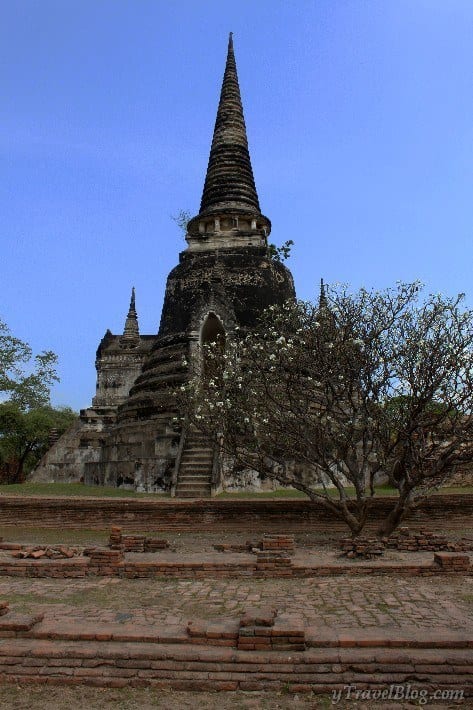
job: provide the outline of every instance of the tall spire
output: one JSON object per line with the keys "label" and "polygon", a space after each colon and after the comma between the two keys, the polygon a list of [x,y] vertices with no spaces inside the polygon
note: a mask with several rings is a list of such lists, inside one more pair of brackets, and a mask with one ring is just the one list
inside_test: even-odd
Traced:
{"label": "tall spire", "polygon": [[[210,153],[199,213],[188,223],[188,240],[191,248],[192,237],[198,234],[207,236],[220,234],[233,230],[233,244],[236,237],[235,230],[255,244],[263,241],[270,231],[271,227],[270,221],[261,214],[250,158],[233,45],[233,36],[230,32],[226,62]],[[214,248],[218,243],[212,240],[204,248]]]}
{"label": "tall spire", "polygon": [[135,289],[133,286],[132,290],[129,309],[124,328],[123,334],[121,338],[121,342],[127,345],[133,345],[138,344],[140,338],[139,333],[139,327],[135,303]]}
{"label": "tall spire", "polygon": [[209,214],[227,208],[241,208],[246,212],[251,211],[259,215],[260,210],[248,148],[248,144],[233,46],[233,38],[230,32],[226,63],[207,171],[201,202],[200,214]]}
{"label": "tall spire", "polygon": [[324,283],[323,278],[321,278],[320,283],[319,307],[319,309],[326,309],[328,306],[326,292]]}

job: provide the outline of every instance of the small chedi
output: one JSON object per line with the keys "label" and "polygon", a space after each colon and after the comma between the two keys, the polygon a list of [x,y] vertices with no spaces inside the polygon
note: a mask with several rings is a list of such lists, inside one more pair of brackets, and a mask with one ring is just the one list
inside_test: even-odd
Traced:
{"label": "small chedi", "polygon": [[281,303],[295,296],[292,275],[282,263],[272,258],[268,243],[272,223],[261,212],[250,158],[232,39],[230,35],[224,76],[199,213],[187,223],[187,249],[180,254],[179,263],[168,276],[159,331],[156,335],[140,335],[133,290],[123,335],[114,335],[108,330],[96,351],[97,390],[91,407],[81,411],[79,424],[57,441],[40,463],[33,476],[36,481],[82,481],[88,484],[121,486],[152,492],[168,490],[181,497],[208,496],[225,486],[215,444],[197,432],[176,426],[175,390],[184,382],[199,356],[199,346],[225,337],[237,326],[243,330],[253,328],[264,307]]}

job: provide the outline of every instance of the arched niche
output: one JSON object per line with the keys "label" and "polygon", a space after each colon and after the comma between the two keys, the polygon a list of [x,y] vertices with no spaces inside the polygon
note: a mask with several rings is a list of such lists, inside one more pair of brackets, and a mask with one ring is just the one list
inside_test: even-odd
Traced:
{"label": "arched niche", "polygon": [[200,345],[202,346],[216,343],[220,345],[223,351],[225,344],[226,335],[221,319],[214,313],[209,311],[202,325],[200,335]]}
{"label": "arched niche", "polygon": [[226,334],[221,320],[215,313],[209,312],[203,321],[200,333],[200,345],[202,349],[203,358],[202,363],[202,373],[205,378],[215,375],[214,368],[206,358],[206,345],[217,346],[219,352],[223,355],[225,348]]}

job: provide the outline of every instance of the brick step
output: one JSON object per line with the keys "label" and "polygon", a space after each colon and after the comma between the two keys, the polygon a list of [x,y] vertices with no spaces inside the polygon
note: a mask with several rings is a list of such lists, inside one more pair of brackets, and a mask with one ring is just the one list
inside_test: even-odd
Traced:
{"label": "brick step", "polygon": [[210,492],[211,486],[204,483],[185,483],[180,486],[176,489],[179,493],[183,493],[184,491],[191,492]]}
{"label": "brick step", "polygon": [[190,465],[181,470],[179,477],[179,482],[187,476],[198,476],[202,478],[207,480],[208,483],[210,483],[211,475],[211,467],[198,467]]}
{"label": "brick step", "polygon": [[188,497],[210,497],[211,491],[211,487],[206,485],[196,486],[189,486],[185,484],[176,490],[176,496],[179,497],[185,496]]}
{"label": "brick step", "polygon": [[202,432],[191,430],[191,431],[187,433],[187,439],[190,440],[196,440],[209,442],[212,439],[208,435]]}
{"label": "brick step", "polygon": [[203,467],[188,465],[182,469],[179,477],[179,481],[181,481],[183,477],[191,475],[197,475],[205,478],[210,479],[211,473],[211,467]]}
{"label": "brick step", "polygon": [[128,643],[113,641],[68,641],[16,638],[4,640],[0,648],[0,671],[3,681],[25,682],[90,683],[100,686],[123,687],[137,683],[192,690],[287,690],[295,692],[327,691],[327,687],[346,687],[350,683],[376,688],[409,683],[409,688],[444,687],[463,689],[465,697],[471,696],[473,689],[472,663],[473,653],[471,649],[450,649],[447,654],[439,653],[434,642],[428,650],[406,648],[401,654],[398,649],[312,649],[300,652],[285,652],[237,651],[233,648],[207,648],[201,645],[159,644],[142,642]]}
{"label": "brick step", "polygon": [[186,447],[182,453],[182,456],[186,457],[191,456],[205,456],[213,459],[213,450],[207,447],[196,447],[188,448]]}
{"label": "brick step", "polygon": [[194,444],[186,445],[183,454],[187,453],[198,454],[206,454],[212,456],[213,454],[213,450],[207,443],[202,445]]}
{"label": "brick step", "polygon": [[179,477],[178,486],[183,482],[204,484],[210,486],[211,484],[210,475],[198,472],[187,471]]}
{"label": "brick step", "polygon": [[178,483],[178,487],[182,484],[188,485],[189,484],[198,484],[202,486],[209,487],[211,486],[211,480],[210,475],[205,475],[197,473],[189,472],[185,472],[180,478]]}
{"label": "brick step", "polygon": [[192,428],[187,437],[181,457],[176,488],[176,497],[209,497],[211,493],[211,481],[214,449],[209,437]]}
{"label": "brick step", "polygon": [[192,491],[195,490],[211,490],[211,485],[202,481],[186,481],[179,485],[178,484],[177,490],[181,492],[184,490]]}
{"label": "brick step", "polygon": [[185,450],[191,450],[189,449],[200,450],[204,450],[213,451],[213,447],[211,443],[207,440],[197,441],[199,440],[187,440],[185,443]]}
{"label": "brick step", "polygon": [[201,482],[205,483],[206,485],[210,485],[209,478],[207,474],[196,472],[189,471],[182,473],[179,480],[179,484],[186,482],[190,483]]}
{"label": "brick step", "polygon": [[181,462],[192,463],[194,462],[203,464],[210,463],[214,460],[212,455],[204,455],[186,454],[181,457]]}

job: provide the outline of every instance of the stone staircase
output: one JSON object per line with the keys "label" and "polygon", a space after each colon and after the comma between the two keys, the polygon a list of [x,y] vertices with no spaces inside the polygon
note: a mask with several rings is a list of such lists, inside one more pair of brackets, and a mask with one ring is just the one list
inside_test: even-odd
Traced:
{"label": "stone staircase", "polygon": [[211,497],[211,483],[214,451],[212,443],[206,435],[196,430],[191,428],[187,435],[181,457],[176,487],[175,496],[181,498]]}

